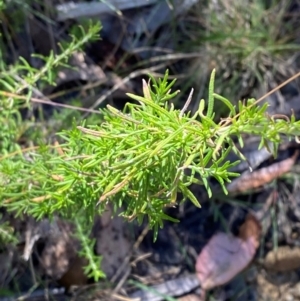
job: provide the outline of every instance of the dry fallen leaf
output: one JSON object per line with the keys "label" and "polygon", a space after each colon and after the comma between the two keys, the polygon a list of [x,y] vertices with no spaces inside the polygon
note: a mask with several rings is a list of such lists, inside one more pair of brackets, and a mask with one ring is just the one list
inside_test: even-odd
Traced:
{"label": "dry fallen leaf", "polygon": [[248,214],[246,217],[245,221],[241,226],[239,230],[239,238],[240,238],[245,241],[249,238],[251,237],[255,238],[256,248],[259,246],[259,237],[261,233],[261,226],[259,222],[256,217],[251,214]]}
{"label": "dry fallen leaf", "polygon": [[261,187],[261,186],[270,182],[286,173],[290,171],[294,164],[299,154],[298,149],[293,156],[280,162],[276,163],[264,168],[262,168],[253,172],[247,172],[243,173],[240,177],[232,181],[227,187],[228,192],[233,193],[240,193],[249,190]]}
{"label": "dry fallen leaf", "polygon": [[199,280],[203,289],[207,290],[217,286],[222,285],[228,282],[247,266],[254,256],[256,249],[254,239],[252,238],[245,242],[238,238],[228,234],[222,233],[218,233],[212,237],[212,238],[202,251],[197,260],[196,269]]}
{"label": "dry fallen leaf", "polygon": [[290,246],[282,246],[275,250],[269,251],[264,260],[264,266],[268,269],[281,272],[290,271],[297,269],[300,267],[300,248],[298,247],[291,248]]}
{"label": "dry fallen leaf", "polygon": [[256,252],[259,242],[258,238],[260,233],[260,226],[257,220],[250,214],[240,229],[240,237],[234,237],[232,234],[220,233],[214,235],[203,249],[197,259],[196,266],[196,272],[201,284],[203,290],[205,291],[224,284],[228,282],[236,276],[240,272],[245,269],[252,260]]}

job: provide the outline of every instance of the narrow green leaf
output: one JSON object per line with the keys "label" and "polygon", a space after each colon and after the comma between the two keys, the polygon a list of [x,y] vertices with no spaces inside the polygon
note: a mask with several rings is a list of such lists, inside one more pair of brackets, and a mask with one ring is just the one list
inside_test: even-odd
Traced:
{"label": "narrow green leaf", "polygon": [[214,107],[214,90],[215,74],[215,70],[214,68],[211,74],[209,85],[208,105],[207,114],[205,115],[209,118],[212,118]]}
{"label": "narrow green leaf", "polygon": [[196,207],[201,208],[201,206],[194,194],[190,191],[187,187],[180,183],[179,186],[179,187],[181,191],[184,195],[187,198],[191,200],[191,201]]}

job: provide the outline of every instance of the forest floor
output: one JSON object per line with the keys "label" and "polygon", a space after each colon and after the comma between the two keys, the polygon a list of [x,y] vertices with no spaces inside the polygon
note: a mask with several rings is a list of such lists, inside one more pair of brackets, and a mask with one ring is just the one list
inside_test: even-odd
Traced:
{"label": "forest floor", "polygon": [[[166,222],[159,231],[157,241],[153,243],[153,235],[145,221],[141,226],[134,222],[130,224],[119,217],[111,218],[111,208],[101,217],[96,216],[93,232],[96,242],[95,252],[103,256],[102,267],[107,276],[106,280],[95,283],[84,275],[83,268],[87,262],[76,254],[79,247],[72,236],[73,224],[57,217],[51,222],[47,220],[36,221],[29,217],[22,220],[13,216],[0,207],[2,221],[9,221],[19,238],[19,244],[12,246],[0,246],[0,301],[17,300],[133,300],[154,301],[163,300],[200,301],[201,288],[195,272],[197,257],[213,236],[220,232],[238,237],[242,226],[249,215],[254,216],[260,226],[257,251],[251,263],[228,283],[213,289],[206,294],[207,300],[234,300],[239,301],[262,300],[300,300],[300,188],[298,143],[288,141],[281,145],[276,159],[264,148],[258,150],[259,140],[254,136],[245,137],[245,147],[241,150],[251,164],[254,173],[249,173],[249,165],[243,162],[236,166],[234,171],[245,174],[227,196],[215,189],[212,198],[208,198],[205,188],[197,186],[192,188],[202,207],[198,209],[189,201],[167,210],[170,216],[180,219],[179,223]],[[150,1],[146,7],[138,0],[135,7],[121,9],[122,15],[102,12],[95,16],[102,22],[101,40],[90,43],[82,52],[74,54],[70,62],[76,69],[62,70],[57,79],[55,87],[44,87],[40,93],[57,104],[73,104],[73,99],[80,99],[80,106],[89,109],[102,108],[109,104],[121,110],[128,100],[126,92],[142,94],[142,78],[147,79],[147,72],[159,77],[168,68],[172,77],[177,78],[176,87],[181,89],[181,95],[175,99],[175,106],[180,109],[193,86],[196,100],[188,108],[193,111],[202,97],[206,98],[208,80],[211,70],[216,67],[218,80],[216,84],[218,91],[235,100],[261,96],[299,71],[300,33],[294,33],[294,50],[273,57],[263,54],[263,59],[257,62],[258,68],[264,75],[260,81],[254,76],[248,65],[242,65],[247,58],[238,55],[254,40],[249,39],[248,44],[236,47],[235,58],[230,53],[232,45],[228,42],[226,29],[220,35],[221,42],[213,48],[213,44],[198,35],[197,28],[205,30],[200,11],[202,7],[201,1],[182,1],[178,4],[167,1]],[[31,58],[32,53],[48,55],[51,50],[58,51],[57,43],[64,40],[73,26],[81,22],[80,18],[69,16],[73,11],[64,8],[68,1],[51,1],[59,15],[41,18],[37,12],[46,14],[43,5],[33,1],[24,29],[17,31],[5,48],[4,59],[10,64],[20,55],[37,67],[40,63]],[[282,114],[291,115],[292,110],[298,120],[300,116],[300,87],[297,79],[265,99],[270,105],[269,114]],[[288,6],[284,6],[283,1],[276,1],[276,9],[286,9],[282,22],[297,25],[300,19],[300,1],[290,1]],[[45,119],[45,127],[54,122],[56,113],[68,115],[72,110],[41,104]],[[8,42],[6,28],[12,28],[17,23],[9,10],[4,12],[9,17],[2,19],[1,31]],[[219,0],[220,7],[227,7],[228,16],[234,13],[231,0]],[[259,187],[254,186],[258,172],[262,175]],[[55,235],[45,235],[44,231],[54,229],[58,229]],[[251,10],[250,3],[259,1],[246,1],[245,10]],[[80,120],[89,117],[91,113],[81,113]],[[76,1],[85,5],[87,10],[92,2]],[[82,17],[91,17],[86,11],[81,9]],[[224,116],[221,107],[216,118]],[[231,160],[236,160],[235,154],[231,154]],[[274,31],[274,39],[280,34]],[[253,33],[263,30],[254,28]],[[246,42],[240,37],[239,43]],[[142,28],[142,20],[147,28]],[[289,169],[281,174],[282,169]]]}

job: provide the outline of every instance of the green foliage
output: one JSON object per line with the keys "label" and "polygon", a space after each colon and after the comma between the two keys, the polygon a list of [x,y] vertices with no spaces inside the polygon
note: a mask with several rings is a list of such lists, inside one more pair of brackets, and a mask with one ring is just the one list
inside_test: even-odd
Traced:
{"label": "green foliage", "polygon": [[[32,109],[31,97],[35,91],[45,84],[55,84],[56,74],[60,67],[68,67],[68,60],[75,51],[79,51],[89,42],[99,38],[100,23],[90,23],[78,28],[67,43],[61,43],[60,53],[56,55],[52,52],[49,57],[40,57],[45,65],[39,69],[34,68],[22,58],[11,66],[7,66],[0,55],[0,123],[2,127],[0,133],[0,206],[3,213],[5,207],[15,214],[22,216],[28,212],[27,208],[33,200],[28,198],[26,191],[35,191],[38,185],[40,192],[44,190],[42,179],[51,165],[48,161],[57,153],[52,152],[48,153],[48,146],[52,141],[49,137],[53,136],[54,132],[70,126],[70,116],[77,117],[76,113],[66,109],[60,113],[54,112],[51,120],[43,121],[43,117],[39,122],[33,118],[23,118],[25,112]],[[93,256],[93,243],[88,237],[91,226],[76,225],[78,231],[74,234],[80,239],[83,248],[81,255],[88,259],[86,271],[89,276],[93,276],[97,279],[104,276],[100,268],[101,257]],[[0,218],[0,246],[17,242],[17,238],[11,226]],[[81,215],[76,218],[77,223],[81,219],[87,215]],[[35,216],[43,217],[44,210]],[[59,210],[51,212],[59,214]],[[81,234],[84,228],[85,234]]]}
{"label": "green foliage", "polygon": [[[163,226],[163,220],[177,221],[165,214],[165,208],[176,204],[179,192],[183,197],[182,201],[189,198],[196,206],[201,207],[190,188],[191,184],[204,185],[210,197],[212,193],[209,183],[209,178],[215,178],[226,194],[226,183],[238,174],[230,172],[230,168],[239,162],[229,162],[226,157],[232,149],[244,160],[235,143],[235,136],[242,147],[244,133],[261,136],[261,146],[265,145],[276,153],[282,134],[291,138],[300,134],[300,124],[293,116],[291,120],[272,118],[266,114],[267,104],[259,107],[253,99],[239,103],[237,108],[227,99],[214,93],[214,71],[209,86],[208,104],[202,99],[196,112],[192,117],[189,113],[175,109],[170,101],[179,93],[170,91],[175,81],[168,82],[168,72],[163,79],[156,80],[151,75],[151,83],[143,82],[143,96],[128,94],[138,103],[128,103],[123,113],[110,106],[102,110],[104,121],[97,126],[78,126],[74,123],[73,129],[64,131],[59,134],[64,143],[60,145],[60,156],[52,145],[41,145],[37,151],[30,152],[31,163],[23,162],[23,170],[18,166],[10,165],[11,159],[2,160],[1,172],[8,183],[2,193],[2,197],[11,199],[4,206],[16,212],[25,212],[38,218],[59,212],[61,216],[74,217],[84,214],[87,220],[94,216],[95,211],[103,212],[108,202],[112,203],[116,209],[122,207],[123,211],[122,215],[129,220],[137,218],[140,223],[148,215],[149,223],[157,235],[158,228]],[[214,103],[218,99],[228,108],[228,118],[221,120],[218,124],[214,120]]]}
{"label": "green foliage", "polygon": [[[241,3],[232,1],[231,6],[227,8],[228,4],[224,1],[219,1],[220,8],[223,12],[223,15],[219,15],[216,10],[212,13],[208,26],[208,31],[206,41],[210,42],[212,47],[221,47],[225,54],[236,57],[246,68],[255,72],[264,72],[263,64],[272,57],[276,62],[276,55],[283,51],[289,51],[298,50],[299,46],[289,40],[293,37],[286,34],[290,29],[284,22],[285,14],[291,2],[286,0],[284,4],[279,1],[273,1],[269,8],[263,1],[257,0],[246,5]],[[284,27],[279,28],[280,24]]]}
{"label": "green foliage", "polygon": [[105,275],[101,269],[100,270],[102,258],[101,256],[96,256],[94,253],[95,239],[90,239],[87,234],[90,229],[89,224],[84,214],[80,214],[75,217],[75,223],[77,230],[76,236],[80,240],[82,248],[79,255],[87,259],[89,264],[85,266],[84,271],[88,278],[93,278],[96,282],[101,278],[105,278]]}
{"label": "green foliage", "polygon": [[[60,67],[68,67],[68,60],[75,51],[78,51],[88,42],[99,38],[99,32],[101,28],[99,23],[92,24],[91,21],[86,30],[79,26],[77,36],[71,36],[71,41],[61,46],[61,53],[57,55],[51,53],[49,57],[43,57],[39,56],[45,63],[41,69],[34,68],[22,58],[13,66],[8,67],[2,64],[0,75],[0,87],[2,87],[0,102],[1,109],[0,112],[0,123],[4,127],[0,133],[0,154],[4,154],[9,152],[18,150],[20,147],[18,140],[23,135],[26,130],[31,129],[31,132],[36,131],[36,125],[31,121],[26,121],[21,118],[20,110],[26,107],[31,108],[30,98],[33,92],[33,89],[44,84],[55,84],[56,72]],[[18,98],[25,91],[28,98]],[[14,93],[13,97],[7,97],[12,95],[5,92]]]}
{"label": "green foliage", "polygon": [[[83,27],[79,27],[80,33],[76,36],[71,36],[71,41],[65,42],[60,44],[61,53],[57,55],[51,52],[50,56],[45,57],[40,55],[36,56],[40,58],[45,64],[40,70],[32,67],[27,61],[22,58],[12,68],[1,70],[0,83],[10,92],[19,94],[26,89],[29,89],[28,101],[32,92],[32,87],[38,83],[45,83],[55,85],[55,73],[58,68],[64,67],[68,67],[68,61],[70,57],[75,51],[79,51],[87,43],[99,38],[99,32],[101,29],[100,23],[94,23],[96,24],[91,23],[86,31]],[[16,80],[16,75],[22,75],[22,80]],[[23,82],[22,86],[19,82]]]}

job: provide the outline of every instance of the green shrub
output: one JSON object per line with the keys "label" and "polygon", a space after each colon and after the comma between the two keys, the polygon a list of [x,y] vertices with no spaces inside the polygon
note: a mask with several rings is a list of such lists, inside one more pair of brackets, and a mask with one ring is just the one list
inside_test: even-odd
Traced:
{"label": "green shrub", "polygon": [[[174,108],[172,101],[179,91],[170,92],[175,81],[169,82],[167,71],[163,79],[156,79],[151,76],[148,84],[143,80],[143,96],[127,95],[136,102],[127,104],[122,112],[110,106],[101,110],[101,118],[98,125],[78,124],[74,121],[71,129],[67,128],[57,134],[58,143],[50,139],[46,139],[42,132],[33,136],[28,129],[36,129],[35,121],[22,118],[21,109],[31,107],[31,96],[37,83],[55,83],[55,75],[58,68],[67,65],[68,59],[73,52],[78,50],[87,42],[97,38],[100,30],[100,24],[90,25],[87,31],[82,29],[80,34],[62,47],[60,54],[42,58],[46,64],[39,70],[32,67],[23,59],[11,67],[1,64],[0,86],[0,123],[2,127],[0,138],[0,206],[18,216],[26,214],[37,219],[58,215],[76,222],[78,236],[83,244],[82,255],[89,259],[87,274],[97,279],[104,276],[100,269],[101,258],[93,255],[94,242],[88,238],[94,216],[101,213],[105,210],[107,203],[111,203],[116,210],[121,208],[123,217],[129,221],[136,219],[140,222],[147,216],[150,227],[154,229],[154,239],[164,220],[177,221],[165,213],[165,209],[185,200],[191,200],[196,207],[201,205],[190,189],[191,184],[204,185],[210,197],[212,193],[209,183],[209,178],[215,178],[226,194],[226,183],[238,175],[229,171],[237,162],[228,162],[227,157],[230,151],[236,152],[244,160],[236,145],[243,146],[243,133],[261,136],[261,146],[266,145],[276,153],[282,134],[292,139],[300,134],[300,122],[293,117],[289,119],[272,118],[266,114],[267,104],[260,107],[253,99],[233,105],[231,101],[214,92],[215,72],[213,71],[210,79],[208,101],[202,99],[195,114]],[[227,110],[227,118],[216,122],[215,117],[215,101],[222,102]],[[3,240],[12,241],[6,224],[1,227],[0,235]],[[15,77],[21,77],[23,81],[18,81]],[[25,142],[21,142],[21,137],[26,138]],[[178,198],[179,192],[184,198]]]}

